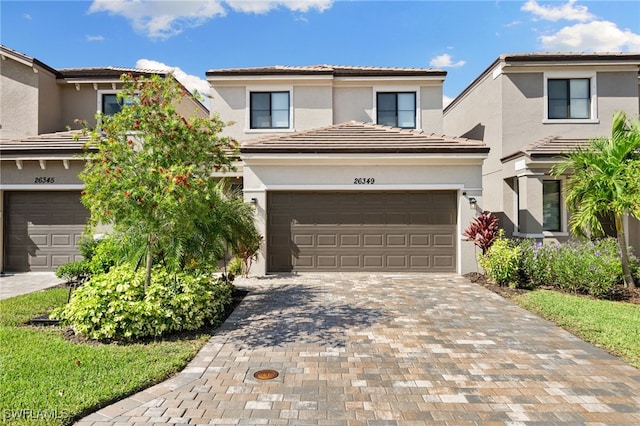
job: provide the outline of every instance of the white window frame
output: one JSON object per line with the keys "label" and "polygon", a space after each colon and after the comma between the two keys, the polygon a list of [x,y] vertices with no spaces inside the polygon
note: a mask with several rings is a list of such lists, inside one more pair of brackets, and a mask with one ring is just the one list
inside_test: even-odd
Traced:
{"label": "white window frame", "polygon": [[[597,73],[594,71],[585,72],[567,71],[544,72],[543,103],[543,123],[548,124],[563,124],[586,123],[599,123],[597,99]],[[584,119],[550,119],[548,115],[548,80],[553,79],[585,79],[585,78],[590,80],[590,118]]]}
{"label": "white window frame", "polygon": [[419,86],[374,86],[372,92],[372,103],[373,107],[372,116],[372,121],[375,121],[377,125],[377,119],[378,116],[377,111],[377,93],[387,93],[391,92],[398,93],[415,93],[416,97],[415,114],[416,114],[415,121],[415,129],[408,129],[411,130],[422,130],[421,115],[421,94]]}
{"label": "white window frame", "polygon": [[[294,106],[294,93],[292,85],[253,85],[245,87],[245,116],[244,133],[288,133],[295,132],[293,104]],[[251,128],[251,92],[289,92],[289,128],[263,128],[257,129]]]}
{"label": "white window frame", "polygon": [[97,107],[96,111],[99,113],[103,113],[102,109],[103,101],[102,103],[103,97],[103,95],[110,95],[117,94],[122,91],[120,90],[98,90],[97,93]]}
{"label": "white window frame", "polygon": [[[543,176],[543,181],[560,181],[560,227],[561,227],[560,231],[547,231],[543,230],[544,237],[564,237],[569,236],[568,227],[568,211],[566,205],[566,176],[561,176],[557,178],[547,175]],[[541,201],[544,203],[544,200]]]}

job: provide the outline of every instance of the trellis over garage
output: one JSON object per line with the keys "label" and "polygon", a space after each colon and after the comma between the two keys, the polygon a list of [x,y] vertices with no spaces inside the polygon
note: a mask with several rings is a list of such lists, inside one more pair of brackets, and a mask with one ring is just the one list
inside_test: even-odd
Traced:
{"label": "trellis over garage", "polygon": [[258,225],[266,239],[252,273],[260,275],[273,272],[320,271],[415,271],[464,273],[476,270],[475,247],[462,236],[462,231],[477,213],[469,198],[481,199],[482,163],[489,149],[480,141],[447,137],[359,122],[350,122],[314,130],[245,142],[240,149],[244,165],[244,192],[246,200],[255,203]]}

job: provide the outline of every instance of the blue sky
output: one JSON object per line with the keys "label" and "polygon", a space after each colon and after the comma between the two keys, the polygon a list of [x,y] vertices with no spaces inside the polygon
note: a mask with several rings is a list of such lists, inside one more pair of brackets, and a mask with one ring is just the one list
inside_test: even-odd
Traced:
{"label": "blue sky", "polygon": [[276,65],[304,65],[321,64],[442,68],[448,72],[444,88],[445,97],[454,98],[502,53],[549,51],[640,51],[640,1],[592,1],[565,0],[561,1],[521,0],[429,1],[291,0],[283,1],[249,0],[220,1],[126,0],[60,1],[0,0],[0,43],[37,59],[55,68],[100,66],[141,67],[157,69],[175,68],[176,75],[189,88],[207,89],[205,74],[208,69]]}

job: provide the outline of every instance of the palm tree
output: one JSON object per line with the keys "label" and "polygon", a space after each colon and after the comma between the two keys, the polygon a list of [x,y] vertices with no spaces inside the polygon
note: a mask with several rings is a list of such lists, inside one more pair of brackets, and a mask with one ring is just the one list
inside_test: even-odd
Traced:
{"label": "palm tree", "polygon": [[624,112],[616,111],[613,116],[611,138],[600,138],[591,140],[588,148],[577,150],[568,155],[565,161],[554,166],[551,173],[557,177],[571,169],[572,175],[568,178],[566,203],[572,214],[569,224],[574,233],[585,236],[589,233],[593,235],[605,235],[600,219],[610,217],[614,219],[617,239],[620,251],[625,286],[635,288],[635,283],[631,272],[623,219],[625,213],[640,219],[640,119],[629,120]]}

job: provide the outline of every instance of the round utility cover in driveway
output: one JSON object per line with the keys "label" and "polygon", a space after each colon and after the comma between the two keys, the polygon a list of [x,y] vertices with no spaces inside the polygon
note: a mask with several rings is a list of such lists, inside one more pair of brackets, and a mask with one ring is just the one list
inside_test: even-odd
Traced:
{"label": "round utility cover in driveway", "polygon": [[404,191],[382,192],[377,191],[349,192],[268,192],[267,211],[268,218],[267,235],[267,246],[268,272],[312,271],[398,271],[456,272],[456,191]]}

